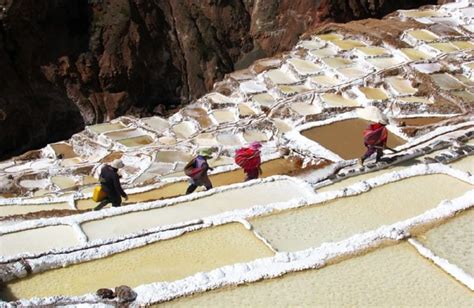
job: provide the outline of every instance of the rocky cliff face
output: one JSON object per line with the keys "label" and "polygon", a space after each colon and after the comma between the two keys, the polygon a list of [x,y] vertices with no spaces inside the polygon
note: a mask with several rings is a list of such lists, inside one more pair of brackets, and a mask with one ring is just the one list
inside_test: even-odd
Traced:
{"label": "rocky cliff face", "polygon": [[191,101],[211,89],[214,82],[228,72],[245,67],[258,58],[269,56],[292,47],[302,33],[323,23],[331,21],[341,22],[368,17],[380,17],[396,9],[417,7],[426,4],[435,4],[436,0],[402,0],[398,1],[380,0],[206,0],[88,0],[8,0],[0,4],[0,68],[0,158],[59,139],[66,139],[85,125],[105,121],[126,113],[141,115],[163,112],[169,106]]}

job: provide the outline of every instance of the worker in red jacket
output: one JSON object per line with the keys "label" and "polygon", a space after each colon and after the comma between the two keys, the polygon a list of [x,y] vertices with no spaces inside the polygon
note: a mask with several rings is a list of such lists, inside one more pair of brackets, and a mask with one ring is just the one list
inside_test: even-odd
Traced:
{"label": "worker in red jacket", "polygon": [[361,164],[363,165],[364,161],[368,158],[374,153],[376,152],[376,162],[378,162],[383,155],[383,151],[386,147],[388,136],[388,131],[386,127],[387,123],[386,119],[380,119],[378,123],[374,123],[369,125],[364,131],[364,144],[367,149],[365,153],[360,159]]}
{"label": "worker in red jacket", "polygon": [[237,165],[238,165],[244,169],[244,173],[246,174],[245,181],[250,181],[248,180],[256,179],[262,174],[261,163],[261,156],[260,149],[263,145],[259,142],[253,142],[247,147],[242,148],[236,151],[235,161]]}

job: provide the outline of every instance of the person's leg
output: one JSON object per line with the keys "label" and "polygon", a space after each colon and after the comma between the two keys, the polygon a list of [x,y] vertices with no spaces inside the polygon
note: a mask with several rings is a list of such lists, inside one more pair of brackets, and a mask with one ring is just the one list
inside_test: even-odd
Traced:
{"label": "person's leg", "polygon": [[377,148],[376,161],[377,162],[379,162],[380,159],[383,155],[383,149],[381,148]]}
{"label": "person's leg", "polygon": [[208,176],[206,176],[202,178],[202,185],[205,186],[206,190],[209,190],[213,188],[212,184]]}
{"label": "person's leg", "polygon": [[376,150],[374,147],[368,146],[367,145],[367,150],[364,155],[360,158],[361,164],[363,164],[365,160],[371,156]]}
{"label": "person's leg", "polygon": [[110,197],[107,197],[103,199],[94,209],[94,211],[100,210],[101,209],[107,205],[108,203],[113,202],[108,198]]}
{"label": "person's leg", "polygon": [[122,200],[121,196],[117,196],[119,197],[116,197],[111,200],[112,202],[112,207],[120,207],[122,202]]}
{"label": "person's leg", "polygon": [[188,187],[186,191],[186,194],[189,194],[195,191],[197,187],[198,186],[193,183],[191,183]]}
{"label": "person's leg", "polygon": [[254,168],[256,169],[246,170],[244,170],[246,174],[245,182],[253,179],[257,179],[259,174],[259,172],[258,168]]}

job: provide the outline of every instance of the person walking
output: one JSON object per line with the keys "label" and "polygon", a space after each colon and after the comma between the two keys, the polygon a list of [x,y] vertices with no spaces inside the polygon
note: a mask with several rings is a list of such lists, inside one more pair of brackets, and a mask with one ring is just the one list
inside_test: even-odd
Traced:
{"label": "person walking", "polygon": [[212,158],[210,149],[203,149],[198,152],[198,155],[190,161],[188,163],[184,168],[185,174],[190,177],[190,184],[186,190],[186,194],[189,194],[195,191],[198,186],[204,186],[208,190],[213,187],[211,182],[208,176],[208,171],[213,169],[208,165],[207,159]]}
{"label": "person walking", "polygon": [[112,203],[112,207],[120,207],[122,202],[121,196],[126,200],[128,200],[128,196],[124,191],[121,186],[118,173],[118,169],[123,168],[124,166],[123,162],[118,159],[113,161],[110,165],[104,165],[101,170],[100,175],[100,181],[102,190],[106,193],[106,197],[93,209],[95,210],[99,210],[106,206],[108,203]]}
{"label": "person walking", "polygon": [[253,142],[247,147],[242,148],[236,151],[235,161],[238,165],[244,169],[245,177],[244,181],[248,181],[253,179],[257,179],[262,173],[261,164],[261,155],[260,151],[262,144],[256,141],[257,142]]}
{"label": "person walking", "polygon": [[380,119],[377,123],[373,123],[368,126],[363,132],[364,138],[364,144],[367,149],[366,153],[359,159],[362,166],[365,160],[375,153],[376,153],[376,163],[380,160],[383,155],[383,151],[386,147],[388,136],[388,131],[386,127],[387,123],[386,119]]}

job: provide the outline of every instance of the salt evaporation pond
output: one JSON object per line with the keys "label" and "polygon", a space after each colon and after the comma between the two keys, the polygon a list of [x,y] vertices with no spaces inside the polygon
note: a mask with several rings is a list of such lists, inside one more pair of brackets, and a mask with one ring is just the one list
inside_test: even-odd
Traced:
{"label": "salt evaporation pond", "polygon": [[365,43],[364,43],[360,41],[349,39],[342,39],[340,40],[332,40],[331,43],[335,45],[340,49],[344,51],[347,50],[353,49],[358,47],[362,47],[366,46]]}
{"label": "salt evaporation pond", "polygon": [[355,64],[355,63],[349,59],[341,57],[331,57],[329,58],[325,58],[322,60],[323,62],[324,63],[331,68],[336,68],[334,69],[350,66]]}
{"label": "salt evaporation pond", "polygon": [[398,76],[394,76],[396,77],[386,77],[385,81],[392,89],[397,95],[411,95],[416,93],[418,91],[414,88],[413,88],[410,81]]}
{"label": "salt evaporation pond", "polygon": [[363,67],[356,66],[354,67],[341,68],[337,69],[337,72],[347,79],[351,80],[354,79],[360,78],[367,75],[371,71]]}
{"label": "salt evaporation pond", "polygon": [[386,57],[380,58],[372,58],[364,60],[366,61],[376,68],[380,70],[389,68],[397,66],[404,62],[403,60],[397,57],[392,57],[384,58]]}
{"label": "salt evaporation pond", "polygon": [[474,305],[474,298],[469,290],[438,269],[429,261],[419,256],[415,249],[405,243],[376,250],[365,255],[356,257],[316,270],[309,270],[285,275],[280,278],[271,279],[244,285],[200,293],[160,305],[167,307],[195,307],[212,305],[221,307],[240,306],[255,306],[268,307],[293,306],[324,307],[339,306],[344,307],[353,306],[364,307],[371,306],[378,307],[409,306],[432,307],[441,306],[470,307]]}
{"label": "salt evaporation pond", "polygon": [[13,215],[18,215],[36,212],[42,211],[55,210],[62,210],[71,209],[68,203],[50,203],[46,204],[42,204],[20,205],[0,205],[0,217],[3,217]]}
{"label": "salt evaporation pond", "polygon": [[[90,240],[111,238],[129,234],[147,229],[199,219],[232,210],[250,208],[254,206],[286,201],[303,196],[307,191],[294,182],[285,180],[257,184],[248,187],[221,192],[194,200],[180,203],[174,205],[161,208],[138,212],[131,213],[83,223],[81,226],[87,236]],[[268,191],[272,191],[272,194],[268,195]]]}
{"label": "salt evaporation pond", "polygon": [[381,186],[356,196],[342,198],[297,210],[288,211],[266,217],[258,218],[251,220],[252,226],[277,249],[281,251],[295,251],[318,246],[325,242],[336,242],[349,237],[354,234],[362,233],[414,217],[438,206],[441,201],[458,197],[473,188],[473,186],[446,175],[428,175],[414,177]]}
{"label": "salt evaporation pond", "polygon": [[275,103],[275,99],[270,94],[266,93],[261,93],[263,94],[258,94],[253,96],[252,99],[254,102],[265,107],[270,107]]}
{"label": "salt evaporation pond", "polygon": [[197,131],[196,128],[191,122],[188,121],[184,121],[172,127],[173,133],[174,131],[178,138],[185,139],[189,138],[192,135]]}
{"label": "salt evaporation pond", "polygon": [[445,223],[417,237],[418,240],[436,255],[447,260],[452,264],[454,264],[470,275],[474,276],[474,229],[473,225],[474,219],[474,210],[471,209],[456,216]]}
{"label": "salt evaporation pond", "polygon": [[205,146],[214,146],[218,144],[216,138],[214,134],[210,133],[203,133],[198,135],[193,139],[193,142],[198,145]]}
{"label": "salt evaporation pond", "polygon": [[321,107],[306,103],[300,102],[302,103],[294,103],[290,105],[290,108],[297,113],[302,116],[317,114],[322,112],[322,108]]}
{"label": "salt evaporation pond", "polygon": [[[348,120],[338,121],[327,125],[319,126],[300,132],[302,135],[324,146],[344,159],[352,159],[360,157],[365,153],[366,149],[363,143],[363,132],[370,122],[360,119],[352,119]],[[404,140],[389,131],[388,140],[388,146],[392,148],[404,143]]]}
{"label": "salt evaporation pond", "polygon": [[322,58],[334,56],[338,53],[336,49],[332,47],[327,47],[319,49],[313,50],[312,50],[308,53],[311,55],[318,58]]}
{"label": "salt evaporation pond", "polygon": [[306,92],[312,89],[304,85],[280,85],[276,88],[284,95],[294,95],[300,93]]}
{"label": "salt evaporation pond", "polygon": [[65,159],[73,158],[78,156],[74,151],[73,147],[70,145],[66,143],[58,143],[54,144],[50,144],[53,149],[56,155],[62,155],[62,158]]}
{"label": "salt evaporation pond", "polygon": [[234,112],[230,110],[215,110],[211,113],[220,125],[222,123],[233,122],[237,120],[236,116]]}
{"label": "salt evaporation pond", "polygon": [[354,100],[345,97],[339,94],[330,93],[326,93],[326,94],[321,95],[322,100],[330,107],[352,107],[359,106],[359,104]]}
{"label": "salt evaporation pond", "polygon": [[164,150],[162,151],[157,151],[156,156],[156,161],[161,162],[169,163],[180,162],[186,162],[190,161],[193,157],[191,154],[179,151],[168,151]]}
{"label": "salt evaporation pond", "polygon": [[117,122],[115,123],[106,123],[89,126],[87,128],[91,131],[97,134],[99,134],[107,132],[121,129],[125,128],[125,124],[124,126],[121,122]]}
{"label": "salt evaporation pond", "polygon": [[80,243],[76,236],[76,234],[70,226],[59,225],[57,226],[51,226],[40,228],[4,234],[0,236],[0,255],[5,256],[12,256],[24,253],[36,253],[48,251],[55,248],[62,248],[77,245]]}
{"label": "salt evaporation pond", "polygon": [[250,261],[258,258],[267,257],[273,254],[268,247],[240,224],[229,224],[223,226],[192,232],[176,238],[153,243],[141,248],[133,249],[107,257],[59,269],[51,270],[9,283],[4,288],[0,289],[0,298],[8,300],[13,300],[29,298],[39,296],[76,295],[95,292],[99,288],[109,287],[113,288],[120,285],[127,285],[133,287],[143,284],[161,281],[173,281],[199,272],[208,271],[221,266]]}
{"label": "salt evaporation pond", "polygon": [[452,167],[457,168],[466,172],[471,172],[469,173],[474,174],[474,156],[472,155],[465,158],[463,158],[455,162],[450,164]]}
{"label": "salt evaporation pond", "polygon": [[149,136],[147,135],[143,135],[141,136],[140,136],[129,138],[118,140],[117,142],[127,147],[138,147],[148,145],[152,143],[153,143],[153,139]]}
{"label": "salt evaporation pond", "polygon": [[441,121],[448,119],[447,117],[411,117],[409,118],[398,118],[397,120],[405,123],[405,125],[410,126],[421,126],[435,124]]}
{"label": "salt evaporation pond", "polygon": [[202,108],[196,107],[194,108],[184,108],[182,111],[183,115],[191,117],[198,121],[200,125],[202,128],[206,128],[212,125],[213,123],[211,119],[210,119],[206,110]]}
{"label": "salt evaporation pond", "polygon": [[321,75],[319,76],[314,76],[310,78],[310,81],[319,87],[332,87],[340,83],[340,82],[337,78],[330,76],[325,75]]}
{"label": "salt evaporation pond", "polygon": [[431,57],[427,54],[419,50],[412,48],[401,48],[400,50],[402,53],[408,60],[413,61],[417,61],[430,59]]}
{"label": "salt evaporation pond", "polygon": [[168,121],[169,120],[164,119],[160,117],[155,116],[155,117],[146,118],[142,119],[142,123],[143,121],[147,127],[148,126],[154,130],[158,132],[163,132],[169,129],[170,125]]}
{"label": "salt evaporation pond", "polygon": [[455,46],[449,42],[445,43],[433,43],[426,45],[436,50],[441,53],[448,53],[458,51],[459,49]]}
{"label": "salt evaporation pond", "polygon": [[356,50],[358,52],[364,56],[368,57],[383,56],[389,54],[388,50],[384,48],[380,47],[357,47]]}
{"label": "salt evaporation pond", "polygon": [[243,117],[252,116],[256,114],[255,111],[248,105],[243,103],[238,105],[239,113],[240,117]]}
{"label": "salt evaporation pond", "polygon": [[364,95],[366,99],[371,100],[384,100],[389,98],[387,93],[381,88],[363,87],[358,87],[359,91]]}
{"label": "salt evaporation pond", "polygon": [[142,131],[138,129],[127,129],[125,130],[121,130],[104,133],[104,135],[113,140],[117,140],[136,137],[143,135],[143,131]]}

